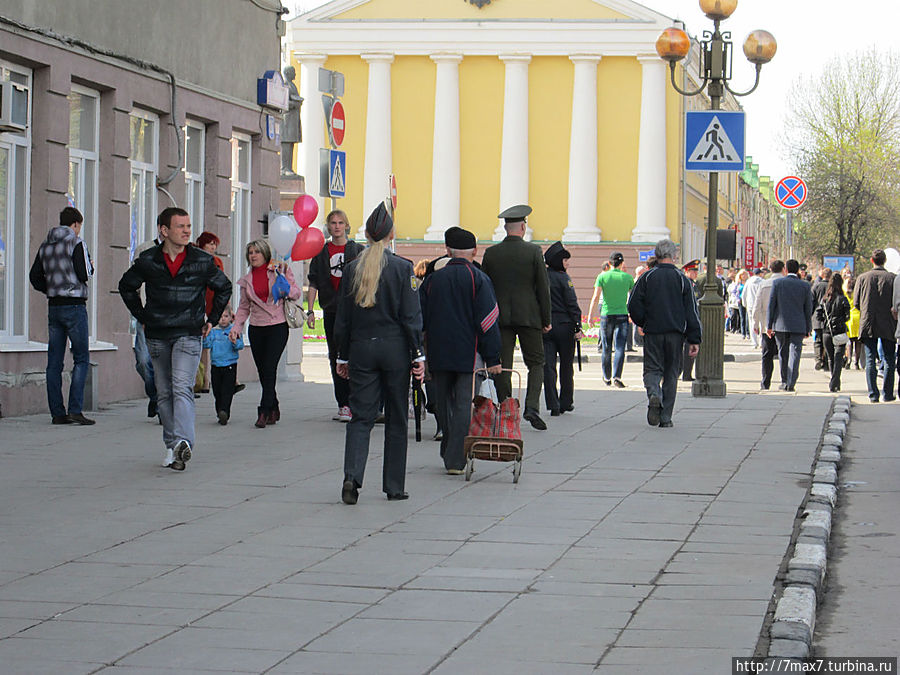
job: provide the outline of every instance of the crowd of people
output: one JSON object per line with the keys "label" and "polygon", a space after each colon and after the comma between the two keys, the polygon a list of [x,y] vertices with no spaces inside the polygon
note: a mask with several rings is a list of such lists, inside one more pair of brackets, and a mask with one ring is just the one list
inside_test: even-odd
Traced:
{"label": "crowd of people", "polygon": [[[383,203],[365,221],[366,247],[348,238],[349,218],[336,209],[325,218],[330,239],[309,263],[306,324],[314,328],[316,300],[322,311],[337,410],[334,419],[346,423],[342,501],[355,505],[362,488],[371,432],[377,421],[385,423],[382,489],[390,501],[405,499],[409,391],[427,380],[428,409],[435,414],[444,469],[453,476],[464,472],[463,444],[469,428],[475,376],[479,371],[494,380],[499,402],[514,394],[510,377],[517,343],[528,372],[522,417],[537,431],[548,429],[540,413],[541,392],[551,418],[574,410],[574,357],[583,333],[582,314],[568,269],[571,253],[558,241],[544,250],[524,238],[530,206],[519,204],[501,213],[507,237],[485,250],[479,266],[476,235],[456,226],[445,232],[445,256],[415,266],[390,251],[395,227]],[[218,238],[206,232],[193,244],[189,214],[172,206],[158,216],[158,237],[139,248],[117,288],[135,323],[135,360],[149,399],[147,415],[160,417],[166,466],[182,471],[194,453],[195,385],[212,389],[218,423],[229,424],[245,327],[262,390],[255,425],[262,429],[280,421],[276,368],[288,342],[289,325],[285,302],[299,303],[303,293],[288,264],[276,261],[265,238],[250,242],[243,252],[249,271],[237,281],[240,296],[236,312],[231,311],[232,285],[215,253]],[[880,248],[871,255],[872,269],[855,278],[847,268],[839,274],[823,267],[814,282],[806,267],[793,259],[750,270],[716,269],[710,285],[725,303],[724,326],[761,350],[761,390],[770,389],[777,355],[781,390],[795,391],[803,342],[813,335],[817,370],[826,371],[830,392],[840,391],[842,370],[860,366],[860,350],[864,347],[867,389],[871,402],[895,400],[900,279],[884,268],[886,255]],[[694,380],[694,362],[703,341],[698,305],[713,272],[701,268],[698,259],[676,267],[677,244],[665,238],[657,243],[651,261],[629,274],[623,253],[614,251],[596,280],[586,319],[590,325],[599,306],[601,366],[605,385],[623,388],[624,355],[633,343],[642,347],[648,424],[671,428],[678,380]],[[49,296],[47,395],[53,424],[94,424],[82,412],[87,350],[85,303],[93,263],[79,232],[83,219],[77,209],[66,207],[37,254],[30,276],[33,286]],[[62,401],[61,376],[66,341],[71,343],[74,367],[67,408]]]}

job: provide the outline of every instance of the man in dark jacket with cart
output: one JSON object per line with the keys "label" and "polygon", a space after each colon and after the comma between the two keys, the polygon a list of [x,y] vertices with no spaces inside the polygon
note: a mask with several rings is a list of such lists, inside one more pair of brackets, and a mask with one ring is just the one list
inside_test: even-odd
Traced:
{"label": "man in dark jacket with cart", "polygon": [[445,266],[427,277],[422,290],[424,322],[429,364],[438,420],[443,433],[440,452],[449,475],[462,475],[465,462],[463,446],[471,418],[473,371],[477,353],[481,355],[490,374],[501,373],[500,352],[499,310],[490,279],[472,264],[478,245],[474,234],[458,227],[452,227],[445,232],[445,243],[449,260]]}

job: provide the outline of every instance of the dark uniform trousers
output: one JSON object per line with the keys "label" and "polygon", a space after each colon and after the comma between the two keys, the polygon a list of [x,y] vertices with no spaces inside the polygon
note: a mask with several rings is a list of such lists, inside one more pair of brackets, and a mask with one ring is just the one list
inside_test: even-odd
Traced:
{"label": "dark uniform trousers", "polygon": [[654,334],[644,334],[643,382],[649,396],[654,394],[660,399],[662,406],[660,417],[661,422],[671,421],[677,392],[677,382],[682,369],[682,362],[684,342],[684,334],[676,332]]}
{"label": "dark uniform trousers", "polygon": [[370,434],[375,422],[383,392],[385,421],[383,471],[383,491],[388,494],[398,494],[404,492],[407,456],[408,406],[410,379],[410,354],[405,337],[352,340],[351,357],[349,366],[351,420],[347,426],[344,465],[345,480],[353,480],[361,488],[368,454]]}
{"label": "dark uniform trousers", "polygon": [[[517,336],[528,373],[525,403],[525,409],[538,411],[543,378],[544,354],[542,332],[540,328],[501,326],[500,330],[501,338],[501,362],[504,369],[511,369],[513,365],[513,356]],[[504,371],[496,380],[498,397],[501,401],[512,395],[511,373]]]}
{"label": "dark uniform trousers", "polygon": [[761,388],[765,389],[769,389],[771,385],[771,381],[774,368],[774,360],[779,351],[774,337],[769,337],[766,332],[761,332],[761,365],[762,373]]}
{"label": "dark uniform trousers", "polygon": [[324,322],[324,327],[331,370],[335,397],[338,407],[349,406],[349,381],[337,375],[336,366],[336,362],[338,347],[334,333],[334,329],[336,318],[336,312],[325,312],[323,316]]}
{"label": "dark uniform trousers", "polygon": [[[543,381],[545,402],[549,412],[566,410],[573,405],[574,389],[574,369],[573,365],[575,350],[575,331],[572,323],[559,323],[554,322],[550,332],[543,334],[544,359]],[[559,389],[557,393],[557,354],[559,358]]]}
{"label": "dark uniform trousers", "polygon": [[435,398],[438,424],[443,433],[440,450],[446,469],[464,469],[465,459],[463,452],[464,440],[467,434],[471,420],[472,392],[473,374],[448,371],[433,371],[431,382]]}

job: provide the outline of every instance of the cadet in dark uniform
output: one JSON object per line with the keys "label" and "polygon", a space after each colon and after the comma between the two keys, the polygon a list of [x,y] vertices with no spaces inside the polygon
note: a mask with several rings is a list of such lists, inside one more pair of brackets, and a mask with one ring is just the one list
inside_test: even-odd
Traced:
{"label": "cadet in dark uniform", "polygon": [[[528,375],[524,417],[536,429],[545,431],[546,425],[538,413],[543,377],[544,356],[542,334],[551,330],[551,313],[548,281],[541,248],[524,240],[526,217],[533,211],[528,205],[518,205],[505,210],[498,217],[505,219],[506,239],[487,249],[483,255],[482,268],[492,281],[500,310],[501,356],[503,368],[512,368],[515,343],[518,338]],[[509,373],[503,373],[497,380],[498,397],[502,400],[511,395],[511,378]]]}
{"label": "cadet in dark uniform", "polygon": [[463,444],[471,419],[472,385],[476,353],[481,355],[490,373],[500,374],[500,333],[497,323],[499,311],[490,279],[471,263],[478,249],[475,235],[458,227],[452,227],[445,232],[445,243],[449,260],[444,266],[427,277],[423,287],[424,321],[429,363],[439,425],[442,430],[441,453],[447,472],[452,475],[462,474],[465,463]]}
{"label": "cadet in dark uniform", "polygon": [[405,487],[410,370],[421,381],[424,371],[421,306],[417,293],[418,282],[411,262],[390,252],[385,246],[393,237],[393,221],[381,203],[366,222],[366,237],[370,244],[359,256],[345,267],[340,293],[335,328],[338,347],[337,363],[338,375],[350,379],[350,403],[352,418],[347,426],[342,497],[345,504],[356,504],[362,483],[368,454],[370,434],[376,418],[382,394],[384,398],[385,430],[383,468],[383,489],[389,500],[408,499]]}
{"label": "cadet in dark uniform", "polygon": [[[696,283],[699,271],[700,260],[696,259],[682,265],[682,270],[693,286],[695,297],[699,304],[699,299],[703,292],[702,287],[697,288]],[[690,345],[686,341],[683,350],[683,360],[682,381],[694,381],[693,370],[696,357],[691,355]]]}
{"label": "cadet in dark uniform", "polygon": [[[545,402],[551,416],[558,416],[562,413],[573,410],[575,340],[584,336],[581,330],[581,313],[573,283],[566,271],[571,254],[563,246],[561,242],[556,242],[549,247],[543,256],[547,266],[551,306],[552,329],[543,335],[544,359],[544,378],[543,382]],[[557,393],[557,355],[559,359],[559,390]]]}

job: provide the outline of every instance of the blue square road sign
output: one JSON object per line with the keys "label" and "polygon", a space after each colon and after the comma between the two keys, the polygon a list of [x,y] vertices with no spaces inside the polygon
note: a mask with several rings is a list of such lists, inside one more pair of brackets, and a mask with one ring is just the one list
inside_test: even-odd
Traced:
{"label": "blue square road sign", "polygon": [[744,170],[745,138],[745,113],[719,110],[686,112],[685,137],[685,169],[689,171],[729,171],[738,172]]}
{"label": "blue square road sign", "polygon": [[330,150],[329,159],[328,186],[328,193],[333,198],[344,198],[346,193],[346,151]]}

